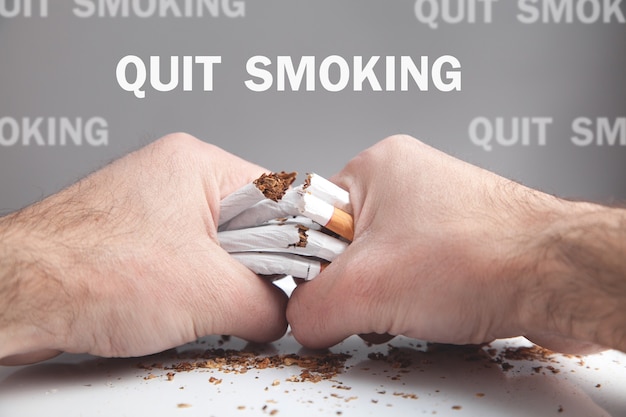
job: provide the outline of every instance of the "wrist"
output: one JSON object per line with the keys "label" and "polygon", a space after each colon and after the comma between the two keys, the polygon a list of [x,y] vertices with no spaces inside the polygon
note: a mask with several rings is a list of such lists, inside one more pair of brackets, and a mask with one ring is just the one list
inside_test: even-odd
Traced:
{"label": "wrist", "polygon": [[565,339],[592,343],[603,346],[626,350],[626,248],[623,243],[623,237],[626,232],[626,215],[624,210],[605,207],[589,203],[571,202],[554,199],[550,217],[530,251],[529,266],[523,279],[527,284],[523,306],[526,310],[524,324],[529,333],[555,336]]}
{"label": "wrist", "polygon": [[66,304],[65,293],[59,290],[60,281],[56,272],[58,263],[53,260],[54,252],[46,250],[46,241],[36,238],[36,233],[27,230],[19,220],[18,214],[0,219],[0,298],[2,305],[0,312],[0,359],[16,355],[20,355],[58,347],[61,333],[57,330],[66,327],[59,322],[66,316],[58,315],[58,311]]}

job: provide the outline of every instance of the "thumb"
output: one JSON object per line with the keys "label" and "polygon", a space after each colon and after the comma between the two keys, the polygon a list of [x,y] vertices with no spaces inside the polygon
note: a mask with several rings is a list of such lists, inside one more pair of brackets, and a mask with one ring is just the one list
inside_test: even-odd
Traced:
{"label": "thumb", "polygon": [[[343,309],[335,295],[341,284],[336,265],[331,264],[319,275],[314,280],[298,285],[294,290],[287,305],[287,319],[291,327],[292,333],[296,340],[304,346],[314,349],[323,349],[338,343],[348,336],[350,325],[344,321]],[[335,318],[341,317],[342,321]]]}
{"label": "thumb", "polygon": [[62,353],[61,351],[48,349],[44,349],[27,353],[15,355],[7,357],[0,359],[0,366],[15,366],[31,364],[42,361],[50,359],[57,356]]}
{"label": "thumb", "polygon": [[385,333],[387,329],[378,318],[384,317],[376,313],[379,309],[374,306],[376,299],[373,295],[374,284],[366,262],[358,248],[358,242],[353,242],[346,251],[313,280],[299,285],[292,294],[287,307],[287,319],[291,326],[292,332],[297,341],[308,348],[319,349],[331,346],[354,334]]}
{"label": "thumb", "polygon": [[202,334],[226,334],[242,338],[251,342],[264,343],[273,341],[283,336],[287,327],[285,313],[288,297],[282,290],[267,280],[263,279],[238,262],[227,253],[215,247],[211,275],[217,277],[207,281],[207,288],[196,286],[196,293],[201,300],[196,304],[200,307],[195,316]]}

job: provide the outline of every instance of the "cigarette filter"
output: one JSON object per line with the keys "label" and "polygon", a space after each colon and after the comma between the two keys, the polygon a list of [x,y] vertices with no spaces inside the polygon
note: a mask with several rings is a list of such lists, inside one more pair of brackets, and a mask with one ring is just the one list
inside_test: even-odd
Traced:
{"label": "cigarette filter", "polygon": [[302,190],[302,188],[296,188],[286,192],[281,200],[277,202],[266,200],[260,202],[244,211],[220,228],[220,230],[234,230],[247,228],[262,224],[279,217],[286,217],[296,215],[307,217],[350,241],[353,239],[354,233],[353,219],[350,214],[340,209],[310,193]]}
{"label": "cigarette filter", "polygon": [[309,193],[301,193],[300,210],[301,214],[309,218],[346,239],[352,241],[354,237],[354,230],[353,219],[351,215],[343,210],[332,205]]}
{"label": "cigarette filter", "polygon": [[264,275],[290,275],[294,277],[309,280],[315,278],[324,269],[327,264],[316,259],[296,255],[286,254],[251,252],[245,252],[241,253],[231,253],[232,256],[244,265],[257,274]]}

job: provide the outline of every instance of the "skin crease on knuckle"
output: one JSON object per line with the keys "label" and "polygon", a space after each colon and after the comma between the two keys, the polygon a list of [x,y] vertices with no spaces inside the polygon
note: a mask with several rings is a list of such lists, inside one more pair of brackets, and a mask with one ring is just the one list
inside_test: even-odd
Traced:
{"label": "skin crease on knuckle", "polygon": [[[157,143],[162,142],[161,146],[166,149],[165,153],[171,153],[180,152],[186,158],[205,166],[206,170],[212,173],[204,177],[205,180],[213,180],[212,187],[221,191],[221,194],[210,194],[212,198],[218,201],[238,188],[258,177],[262,173],[268,171],[254,164],[244,160],[212,144],[204,142],[186,133],[175,133],[160,139]],[[198,155],[202,155],[203,159],[197,162]]]}

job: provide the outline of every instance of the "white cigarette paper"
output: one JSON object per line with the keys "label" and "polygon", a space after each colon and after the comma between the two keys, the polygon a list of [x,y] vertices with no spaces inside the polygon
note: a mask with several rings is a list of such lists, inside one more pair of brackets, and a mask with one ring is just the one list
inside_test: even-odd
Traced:
{"label": "white cigarette paper", "polygon": [[293,225],[295,226],[300,225],[312,230],[321,230],[322,226],[309,218],[302,216],[291,216],[287,217],[279,218],[267,221],[264,225]]}
{"label": "white cigarette paper", "polygon": [[259,202],[265,200],[265,195],[252,183],[250,183],[222,199],[220,203],[220,213],[218,225],[222,225],[230,220],[248,208],[253,206]]}
{"label": "white cigarette paper", "polygon": [[287,275],[308,280],[315,278],[323,269],[325,264],[318,260],[297,255],[270,253],[248,252],[242,253],[231,253],[232,256],[245,266],[257,274],[264,275]]}
{"label": "white cigarette paper", "polygon": [[268,199],[275,201],[279,201],[297,176],[295,172],[289,173],[281,172],[279,173],[263,174],[253,182],[246,185],[222,199],[220,203],[220,214],[218,223],[218,227],[224,224],[245,210],[259,202]]}
{"label": "white cigarette paper", "polygon": [[299,210],[301,214],[324,226],[329,222],[333,215],[334,207],[330,204],[309,193],[302,193],[299,203]]}
{"label": "white cigarette paper", "polygon": [[220,225],[220,230],[232,230],[243,229],[260,225],[277,218],[289,217],[300,214],[298,208],[292,202],[293,196],[297,192],[294,190],[288,190],[281,200],[276,202],[266,199],[248,208],[236,216],[226,223]]}
{"label": "white cigarette paper", "polygon": [[[247,228],[262,224],[278,217],[285,217],[299,215],[309,218],[321,225],[329,228],[348,240],[352,240],[353,234],[352,218],[348,213],[306,191],[301,187],[287,191],[281,200],[277,202],[266,200],[258,203],[244,211],[220,228],[220,230],[234,230]],[[333,227],[338,224],[339,228]]]}
{"label": "white cigarette paper", "polygon": [[245,229],[219,232],[218,237],[221,247],[229,253],[238,252],[268,252],[289,253],[307,256],[314,256],[331,262],[345,250],[348,243],[316,230],[306,230],[304,242],[301,235],[302,229],[296,226],[267,225]]}
{"label": "white cigarette paper", "polygon": [[302,189],[308,192],[326,202],[348,213],[352,214],[352,206],[351,206],[348,192],[325,178],[314,173],[308,174]]}
{"label": "white cigarette paper", "polygon": [[309,280],[317,276],[326,265],[342,253],[353,238],[354,229],[348,192],[316,174],[308,174],[304,184],[291,190],[287,189],[295,178],[295,173],[289,174],[283,173],[263,175],[253,183],[249,184],[222,200],[218,232],[219,244],[236,259],[255,273],[262,275],[288,275]]}

